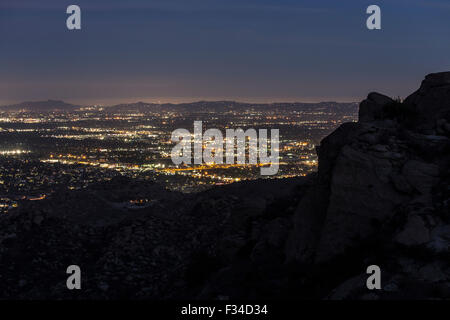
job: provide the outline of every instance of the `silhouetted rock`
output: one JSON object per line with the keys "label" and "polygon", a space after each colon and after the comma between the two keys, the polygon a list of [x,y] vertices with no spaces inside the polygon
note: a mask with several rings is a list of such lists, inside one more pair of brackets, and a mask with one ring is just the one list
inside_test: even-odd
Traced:
{"label": "silhouetted rock", "polygon": [[[449,194],[450,143],[446,126],[450,119],[450,73],[440,73],[427,76],[419,90],[402,103],[372,92],[360,106],[360,122],[353,125],[345,124],[323,140],[319,148],[319,178],[317,185],[323,185],[322,197],[328,195],[326,199],[317,196],[312,199],[307,193],[301,201],[294,219],[299,227],[293,229],[292,239],[297,239],[287,247],[288,257],[302,263],[315,257],[314,264],[321,265],[337,261],[351,261],[361,253],[371,260],[378,256],[374,262],[391,266],[388,271],[396,275],[397,282],[409,282],[412,292],[406,292],[406,286],[397,285],[395,292],[377,294],[377,298],[384,297],[430,297],[414,290],[421,286],[433,286],[438,291],[447,285],[450,278],[448,263],[434,252],[448,252],[448,240],[443,239],[443,229],[447,230],[450,222]],[[331,298],[369,298],[363,293],[364,283],[359,281],[360,276],[356,276],[337,289]],[[432,277],[420,277],[419,269],[399,270],[392,266],[400,264],[400,260],[423,266]],[[431,267],[443,263],[447,269]],[[358,289],[350,294],[342,291]],[[324,221],[318,231],[319,221]],[[308,211],[315,207],[313,214]]]}
{"label": "silhouetted rock", "polygon": [[369,94],[367,99],[361,102],[359,110],[359,122],[368,122],[383,118],[384,108],[394,102],[394,100],[384,95],[374,92]]}
{"label": "silhouetted rock", "polygon": [[419,124],[417,130],[426,134],[435,134],[438,128],[436,126],[440,120],[448,122],[450,114],[450,72],[428,74],[423,81],[420,88],[414,93],[405,99],[404,104],[409,106],[416,111]]}

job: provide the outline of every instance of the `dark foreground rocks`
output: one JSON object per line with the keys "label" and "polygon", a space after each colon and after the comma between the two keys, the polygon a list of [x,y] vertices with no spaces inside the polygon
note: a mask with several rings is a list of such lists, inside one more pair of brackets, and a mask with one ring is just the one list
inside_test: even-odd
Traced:
{"label": "dark foreground rocks", "polygon": [[[450,133],[448,126],[450,119],[450,73],[428,74],[419,90],[402,102],[374,93],[361,103],[358,123],[345,124],[323,140],[319,149],[319,176],[316,187],[318,191],[309,196],[310,205],[300,204],[294,216],[294,226],[290,238],[291,246],[287,253],[288,258],[301,263],[320,265],[333,261],[342,261],[343,266],[358,257],[356,263],[361,263],[361,275],[356,274],[338,287],[329,297],[343,298],[450,298],[450,212],[449,207],[450,185]],[[368,295],[363,283],[354,279],[365,278],[363,265],[376,264],[382,268],[384,276],[383,283],[388,289]],[[310,226],[319,231],[310,233],[305,239],[305,230]],[[319,203],[327,203],[318,209]]]}
{"label": "dark foreground rocks", "polygon": [[[450,73],[428,74],[419,90],[401,102],[373,92],[360,104],[360,122],[344,124],[323,140],[318,148],[319,168],[317,173],[305,178],[253,181],[218,187],[202,193],[187,195],[166,191],[151,183],[122,180],[94,186],[82,191],[61,192],[48,199],[22,207],[0,218],[0,299],[259,299],[450,299],[450,139]],[[82,289],[70,291],[66,287],[66,267],[73,264],[80,265],[82,272]],[[366,286],[366,267],[377,264],[382,270],[382,289],[370,291]],[[123,204],[140,192],[151,201],[139,208]]]}

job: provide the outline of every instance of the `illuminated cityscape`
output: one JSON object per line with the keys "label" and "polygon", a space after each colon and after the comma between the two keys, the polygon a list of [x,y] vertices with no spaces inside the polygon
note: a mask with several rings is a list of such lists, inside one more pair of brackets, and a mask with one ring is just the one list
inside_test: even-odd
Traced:
{"label": "illuminated cityscape", "polygon": [[[201,102],[183,105],[159,105],[140,103],[106,107],[98,106],[70,108],[66,110],[37,111],[23,104],[19,110],[4,110],[0,112],[0,133],[2,137],[0,147],[0,209],[4,212],[19,205],[21,201],[36,201],[44,198],[58,189],[80,190],[95,182],[108,181],[117,176],[125,176],[134,179],[155,181],[169,189],[185,192],[201,191],[214,185],[226,184],[246,180],[265,178],[282,178],[306,175],[316,169],[317,159],[315,148],[321,139],[343,122],[356,120],[356,104],[340,104],[334,103],[304,104],[255,105],[230,102]],[[175,143],[171,141],[171,132],[178,128],[192,129],[194,120],[203,120],[204,128],[218,128],[222,130],[229,128],[278,128],[280,132],[280,168],[277,175],[262,178],[257,165],[243,164],[231,164],[173,165],[170,154]]]}

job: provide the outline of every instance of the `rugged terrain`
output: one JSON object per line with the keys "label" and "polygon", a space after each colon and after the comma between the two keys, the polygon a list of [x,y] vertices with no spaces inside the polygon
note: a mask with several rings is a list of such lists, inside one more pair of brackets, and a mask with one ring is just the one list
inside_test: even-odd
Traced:
{"label": "rugged terrain", "polygon": [[[305,178],[245,182],[219,187],[200,193],[189,195],[167,191],[149,182],[118,179],[106,184],[99,184],[82,191],[57,193],[48,199],[22,207],[0,218],[0,299],[31,299],[181,299],[185,298],[212,299],[255,298],[290,299],[450,299],[450,178],[450,72],[428,75],[418,90],[403,101],[396,101],[378,93],[371,93],[360,105],[358,122],[344,124],[323,140],[318,148],[319,168],[317,173]],[[369,291],[366,287],[366,267],[373,264],[380,266],[382,273],[382,290]],[[70,291],[66,287],[66,267],[73,264],[80,265],[82,272],[82,289]],[[141,208],[123,206],[127,201],[138,198],[140,194],[153,200]]]}

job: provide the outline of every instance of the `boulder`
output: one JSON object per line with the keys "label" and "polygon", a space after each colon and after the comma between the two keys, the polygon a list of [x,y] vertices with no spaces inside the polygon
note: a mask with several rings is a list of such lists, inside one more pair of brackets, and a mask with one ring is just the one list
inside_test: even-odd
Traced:
{"label": "boulder", "polygon": [[401,244],[407,246],[411,246],[424,244],[430,241],[430,232],[426,225],[424,221],[421,217],[417,215],[412,215],[408,220],[404,228],[396,237],[396,241]]}
{"label": "boulder", "polygon": [[335,161],[342,147],[350,143],[353,137],[354,137],[359,133],[360,124],[356,123],[345,123],[340,126],[332,133],[321,141],[319,148],[318,146],[319,168],[319,179],[321,183],[328,183],[331,177],[331,172],[333,168]]}
{"label": "boulder", "polygon": [[444,72],[440,73],[428,74],[423,81],[420,88],[410,96],[405,99],[404,103],[412,107],[417,113],[417,115],[420,120],[420,128],[424,130],[429,130],[435,127],[437,120],[441,119],[450,120],[450,72]]}
{"label": "boulder", "polygon": [[402,174],[410,185],[414,187],[418,191],[423,194],[430,194],[433,187],[438,181],[439,173],[439,167],[436,165],[423,162],[415,160],[409,160],[403,167]]}
{"label": "boulder", "polygon": [[336,160],[331,183],[331,191],[325,221],[317,251],[317,261],[327,260],[338,254],[343,252],[348,248],[355,245],[355,239],[365,239],[370,236],[376,231],[373,225],[373,221],[381,221],[393,215],[393,209],[408,198],[397,192],[390,182],[390,176],[392,172],[392,165],[389,160],[379,158],[346,145]]}
{"label": "boulder", "polygon": [[438,253],[448,253],[450,250],[450,225],[440,225],[436,227],[431,231],[431,240],[428,246],[430,249]]}
{"label": "boulder", "polygon": [[367,99],[361,102],[359,109],[359,122],[368,122],[373,121],[378,119],[382,119],[384,107],[394,102],[394,100],[384,95],[374,92],[373,92],[368,95]]}
{"label": "boulder", "polygon": [[317,243],[320,238],[320,236],[327,210],[329,193],[328,189],[325,185],[312,186],[301,200],[293,216],[293,222],[294,226],[289,236],[286,246],[286,253],[287,261],[295,261],[301,263],[312,263],[315,254]]}

